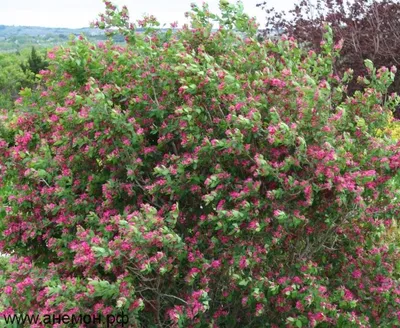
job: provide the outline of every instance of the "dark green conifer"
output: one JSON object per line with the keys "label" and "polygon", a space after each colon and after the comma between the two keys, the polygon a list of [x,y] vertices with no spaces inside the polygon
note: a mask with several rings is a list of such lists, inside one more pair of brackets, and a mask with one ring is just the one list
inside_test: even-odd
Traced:
{"label": "dark green conifer", "polygon": [[27,63],[25,63],[21,64],[21,68],[24,72],[27,75],[28,71],[32,72],[35,74],[39,74],[39,72],[47,67],[48,65],[47,61],[38,54],[35,48],[36,47],[32,47],[31,53],[28,59]]}

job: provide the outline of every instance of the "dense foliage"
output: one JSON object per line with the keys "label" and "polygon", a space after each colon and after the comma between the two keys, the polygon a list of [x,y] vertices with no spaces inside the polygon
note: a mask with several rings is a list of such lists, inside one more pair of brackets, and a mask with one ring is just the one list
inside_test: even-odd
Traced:
{"label": "dense foliage", "polygon": [[[336,61],[334,69],[341,77],[350,66],[354,71],[355,76],[363,76],[367,74],[364,64],[365,59],[371,59],[376,67],[384,66],[389,67],[393,65],[400,66],[400,36],[398,32],[400,28],[400,22],[398,18],[400,13],[400,2],[396,0],[373,1],[369,0],[357,0],[349,2],[340,0],[320,0],[315,2],[307,1],[301,1],[294,5],[294,9],[288,12],[276,12],[273,8],[265,9],[266,3],[258,4],[267,11],[267,24],[263,34],[267,36],[273,34],[286,34],[294,37],[305,46],[318,51],[324,34],[324,24],[329,24],[332,28],[336,42],[343,42],[340,60]],[[399,74],[388,91],[400,92],[400,80]],[[363,87],[352,80],[349,84],[349,92],[351,93]],[[400,109],[395,115],[400,118]]]}
{"label": "dense foliage", "polygon": [[14,54],[0,54],[0,108],[11,108],[14,100],[17,98],[19,91],[21,87],[26,81],[26,76],[19,66],[21,62],[21,56]]}
{"label": "dense foliage", "polygon": [[[400,120],[392,118],[389,118],[389,123],[385,130],[381,131],[379,131],[381,136],[385,135],[390,137],[396,140],[399,140],[400,138]],[[399,183],[399,187],[400,189],[400,185]]]}
{"label": "dense foliage", "polygon": [[15,53],[0,53],[0,109],[11,109],[15,100],[18,98],[20,89],[26,87],[34,88],[37,82],[35,75],[41,70],[47,67],[47,62],[43,59],[42,48],[40,52],[33,47],[30,52],[26,50]]}
{"label": "dense foliage", "polygon": [[[385,96],[387,88],[394,78],[394,69],[376,69],[367,61],[366,89],[346,98],[347,75],[342,80],[332,73],[340,46],[334,44],[331,30],[327,28],[320,54],[305,52],[294,39],[258,42],[256,22],[243,13],[241,6],[220,1],[221,17],[210,13],[207,7],[192,7],[190,28],[159,33],[154,17],[146,17],[137,23],[147,31],[138,35],[125,7],[120,11],[106,0],[107,11],[97,24],[100,28],[115,28],[127,38],[128,46],[122,47],[109,42],[94,45],[82,38],[67,48],[60,47],[48,53],[50,67],[41,73],[40,90],[24,90],[16,109],[3,117],[5,122],[0,139],[0,160],[2,199],[0,252],[12,254],[10,262],[14,269],[1,280],[4,313],[77,314],[128,312],[130,327],[386,327],[400,325],[399,249],[395,243],[387,244],[385,239],[399,214],[398,196],[389,181],[400,168],[400,148],[392,139],[376,137],[377,131],[384,129],[392,110],[400,102],[396,95]],[[217,31],[211,31],[214,19],[221,25]]]}
{"label": "dense foliage", "polygon": [[38,54],[35,47],[31,47],[31,52],[26,62],[21,64],[21,68],[25,74],[33,73],[34,75],[39,74],[42,70],[46,69],[48,65],[47,61]]}

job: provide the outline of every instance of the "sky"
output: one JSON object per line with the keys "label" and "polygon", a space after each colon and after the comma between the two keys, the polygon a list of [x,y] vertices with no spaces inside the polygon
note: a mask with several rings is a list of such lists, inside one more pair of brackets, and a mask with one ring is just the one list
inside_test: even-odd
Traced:
{"label": "sky", "polygon": [[[98,14],[104,12],[104,3],[100,0],[0,0],[0,25],[12,25],[77,28],[82,27],[88,27],[91,21],[93,21],[97,18]],[[190,10],[190,4],[195,3],[201,5],[204,0],[112,0],[111,2],[120,7],[125,4],[128,7],[132,21],[141,18],[143,14],[152,14],[162,23],[168,24],[178,20],[180,26],[188,21],[183,14]],[[265,0],[242,0],[246,14],[257,17],[257,21],[263,26],[265,22],[265,13],[255,5]],[[291,9],[294,2],[293,0],[268,0],[268,6],[281,10]],[[207,2],[210,6],[211,12],[218,12],[218,0],[208,0]],[[229,2],[237,2],[233,0]]]}

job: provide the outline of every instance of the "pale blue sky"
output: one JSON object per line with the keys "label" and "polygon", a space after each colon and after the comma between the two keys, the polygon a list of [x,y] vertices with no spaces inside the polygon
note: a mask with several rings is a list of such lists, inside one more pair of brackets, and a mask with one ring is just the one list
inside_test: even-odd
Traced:
{"label": "pale blue sky", "polygon": [[[98,14],[104,11],[104,3],[100,0],[0,0],[0,25],[17,25],[34,26],[57,27],[87,27],[91,21],[95,20]],[[132,19],[140,19],[143,13],[155,15],[161,23],[170,23],[177,20],[180,25],[187,22],[184,16],[185,12],[190,10],[190,4],[193,2],[201,5],[203,0],[112,0],[112,2],[118,6],[127,5]],[[251,16],[256,16],[259,23],[263,24],[265,21],[263,12],[256,4],[264,1],[262,0],[243,0],[245,11]],[[286,0],[268,0],[269,6],[274,6],[278,9],[288,9],[292,8],[294,1]],[[210,6],[211,10],[218,11],[218,0],[210,0],[206,1]],[[229,2],[237,2],[233,0]]]}

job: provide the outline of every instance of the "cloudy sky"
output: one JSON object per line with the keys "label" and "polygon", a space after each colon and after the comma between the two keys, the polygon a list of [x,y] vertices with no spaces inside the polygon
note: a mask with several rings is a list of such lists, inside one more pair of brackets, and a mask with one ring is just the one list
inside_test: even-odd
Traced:
{"label": "cloudy sky", "polygon": [[[34,26],[57,27],[69,27],[73,28],[89,26],[90,22],[96,19],[98,14],[104,11],[104,3],[100,0],[0,0],[0,25],[17,25]],[[156,16],[161,23],[170,23],[178,20],[179,25],[187,22],[184,16],[185,12],[190,10],[190,4],[194,2],[200,5],[204,0],[113,0],[112,2],[118,6],[127,5],[132,20],[139,19],[144,13]],[[259,23],[265,22],[263,11],[255,5],[265,0],[243,0],[245,11],[251,16],[256,16]],[[293,5],[294,1],[288,0],[268,0],[268,5],[277,9],[290,9]],[[218,0],[208,0],[207,2],[213,12],[217,12],[218,8]],[[230,2],[235,2],[235,0],[230,0]]]}

